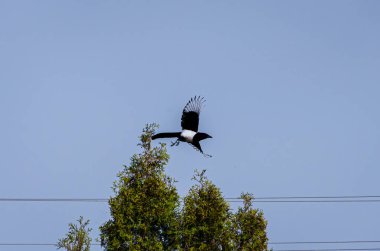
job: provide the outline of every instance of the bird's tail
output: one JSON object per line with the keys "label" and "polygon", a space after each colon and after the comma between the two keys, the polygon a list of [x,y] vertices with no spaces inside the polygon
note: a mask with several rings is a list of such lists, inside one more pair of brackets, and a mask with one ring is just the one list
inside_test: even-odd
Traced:
{"label": "bird's tail", "polygon": [[199,141],[195,141],[197,142],[194,142],[190,145],[194,146],[192,147],[201,153],[201,155],[202,153],[204,157],[211,158],[212,156],[213,155],[206,154],[204,153],[200,145]]}
{"label": "bird's tail", "polygon": [[181,133],[182,132],[171,132],[169,133],[159,133],[152,136],[152,140],[159,138],[169,138],[178,137],[176,138],[180,137]]}

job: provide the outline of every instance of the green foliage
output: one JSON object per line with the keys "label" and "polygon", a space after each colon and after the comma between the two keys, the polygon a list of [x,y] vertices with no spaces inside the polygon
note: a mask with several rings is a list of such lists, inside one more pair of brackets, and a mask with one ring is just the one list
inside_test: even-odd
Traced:
{"label": "green foliage", "polygon": [[267,223],[263,216],[263,212],[259,210],[252,207],[253,196],[247,193],[243,193],[241,197],[244,201],[243,207],[239,207],[237,212],[232,216],[233,240],[234,246],[233,250],[253,250],[258,251],[267,250],[267,242],[266,229]]}
{"label": "green foliage", "polygon": [[164,168],[167,163],[169,158],[164,143],[151,149],[151,138],[157,125],[152,124],[146,126],[141,137],[139,145],[143,149],[143,153],[133,155],[130,166],[125,166],[124,170],[118,174],[118,181],[114,183],[113,189],[116,195],[110,198],[109,203],[112,219],[100,227],[101,233],[101,244],[107,250],[173,250],[177,248],[178,244],[178,218],[179,198],[176,189],[173,185],[174,180],[164,174]]}
{"label": "green foliage", "polygon": [[152,124],[146,126],[141,136],[139,145],[142,149],[142,153],[133,155],[130,165],[125,167],[118,175],[118,179],[114,184],[113,188],[115,195],[109,199],[111,219],[100,227],[101,234],[100,238],[102,246],[108,251],[173,250],[189,251],[204,250],[208,251],[231,250],[263,251],[267,249],[266,223],[262,212],[252,207],[253,196],[249,194],[242,194],[241,197],[244,201],[243,207],[239,207],[236,213],[232,213],[228,203],[223,197],[221,191],[205,175],[205,171],[197,172],[193,178],[196,183],[192,186],[181,207],[178,194],[174,185],[174,180],[166,175],[164,171],[169,159],[164,143],[151,149],[151,138],[157,125]]}
{"label": "green foliage", "polygon": [[65,238],[61,239],[60,238],[57,245],[57,249],[64,248],[68,251],[90,251],[91,239],[89,236],[90,231],[91,233],[91,228],[87,228],[88,223],[89,225],[89,220],[85,221],[84,221],[82,216],[78,219],[79,227],[75,224],[71,223],[69,225],[69,232],[67,233]]}
{"label": "green foliage", "polygon": [[181,223],[182,233],[181,245],[184,250],[229,250],[231,235],[229,224],[229,220],[231,215],[229,212],[229,206],[223,197],[219,189],[207,179],[208,178],[204,175],[205,171],[204,169],[201,173],[197,172],[193,179],[197,181],[198,184],[196,184],[190,189],[189,194],[185,197]]}

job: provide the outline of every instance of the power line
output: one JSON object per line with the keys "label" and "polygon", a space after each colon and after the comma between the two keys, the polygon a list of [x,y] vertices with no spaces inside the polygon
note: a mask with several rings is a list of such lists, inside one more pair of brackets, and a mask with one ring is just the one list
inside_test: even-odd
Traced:
{"label": "power line", "polygon": [[[293,241],[273,242],[268,242],[269,245],[282,245],[307,244],[346,244],[367,243],[380,243],[380,240],[348,240],[346,241]],[[52,243],[10,243],[12,242],[6,243],[1,243],[0,241],[0,246],[51,246],[56,245],[58,244]],[[91,245],[100,245],[99,241],[94,243],[91,243]]]}
{"label": "power line", "polygon": [[[380,202],[380,196],[371,195],[373,196],[295,196],[273,197],[260,197],[254,198],[253,202],[256,203],[367,203]],[[0,198],[0,202],[103,202],[101,203],[108,202],[108,198]],[[236,197],[226,197],[225,200],[229,202],[242,202],[243,199]]]}
{"label": "power line", "polygon": [[380,243],[380,240],[350,240],[346,241],[292,241],[274,242],[268,242],[268,244],[275,245],[283,245],[292,244],[290,245],[299,244],[347,244],[366,243]]}
{"label": "power line", "polygon": [[[380,240],[367,240],[369,241],[363,240],[350,240],[346,241],[294,241],[274,242],[268,242],[269,245],[284,245],[305,244],[347,244],[366,243],[380,243]],[[30,243],[20,243],[12,245],[55,245],[57,244],[47,243],[42,244],[34,243],[35,244]],[[100,245],[100,243],[91,243],[91,245]],[[1,242],[0,245],[2,245]]]}
{"label": "power line", "polygon": [[[48,243],[0,243],[0,246],[55,246],[58,244]],[[92,243],[91,245],[93,245]]]}
{"label": "power line", "polygon": [[275,249],[272,251],[359,251],[380,250],[380,247],[375,247],[377,248],[339,248],[315,249]]}
{"label": "power line", "polygon": [[[0,246],[57,246],[57,243],[0,243]],[[94,246],[100,246],[100,243],[92,243],[89,245]]]}
{"label": "power line", "polygon": [[[355,240],[351,241],[299,241],[277,242],[268,242],[269,245],[273,245],[280,244],[280,245],[287,244],[342,244],[365,243],[379,243],[380,241],[360,241]],[[374,248],[332,248],[314,249],[316,248],[310,249],[275,249],[272,251],[345,251],[343,250],[351,251],[380,250],[380,248],[376,247]],[[57,246],[57,244],[55,243],[0,243],[0,246]],[[98,243],[92,243],[89,245],[94,246],[99,246],[102,244]]]}
{"label": "power line", "polygon": [[0,198],[0,202],[108,202],[108,199],[102,198]]}
{"label": "power line", "polygon": [[[254,201],[254,202],[259,203],[361,203],[366,202],[364,203],[375,202],[380,202],[380,200],[262,200],[258,201]],[[231,202],[239,202],[237,201],[228,201]]]}
{"label": "power line", "polygon": [[262,200],[271,199],[348,199],[348,198],[352,199],[357,198],[355,199],[362,198],[380,198],[380,195],[347,195],[345,196],[285,196],[271,197],[273,196],[267,197],[255,197],[255,199],[259,200],[264,199]]}

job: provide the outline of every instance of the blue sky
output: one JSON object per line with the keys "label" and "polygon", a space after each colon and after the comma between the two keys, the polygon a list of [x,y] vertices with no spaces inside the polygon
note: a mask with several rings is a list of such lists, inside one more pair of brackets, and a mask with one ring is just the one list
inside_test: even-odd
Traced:
{"label": "blue sky", "polygon": [[[380,79],[379,1],[0,1],[0,153],[0,197],[19,198],[53,197],[106,198],[112,195],[111,186],[123,164],[128,164],[131,156],[138,151],[137,138],[145,124],[151,122],[160,123],[162,132],[179,130],[182,108],[191,96],[201,95],[208,99],[201,115],[200,128],[214,137],[202,143],[205,152],[214,158],[205,158],[186,144],[167,148],[172,157],[166,171],[176,179],[179,193],[184,196],[192,184],[191,178],[195,169],[207,169],[207,176],[229,197],[237,197],[242,192],[250,192],[257,196],[379,195],[380,129],[379,105]],[[268,221],[268,234],[271,241],[370,240],[379,237],[379,204],[258,204]],[[104,203],[0,203],[0,242],[55,242],[67,232],[67,224],[82,215],[90,220],[94,239],[98,234],[98,227],[109,218],[108,205]],[[0,247],[0,250],[52,250],[52,247]],[[279,249],[291,246],[272,246]]]}

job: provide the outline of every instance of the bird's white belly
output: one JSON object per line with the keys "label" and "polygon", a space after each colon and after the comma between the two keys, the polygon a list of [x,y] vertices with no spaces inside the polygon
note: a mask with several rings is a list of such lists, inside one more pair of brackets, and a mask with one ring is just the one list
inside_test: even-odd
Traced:
{"label": "bird's white belly", "polygon": [[189,130],[184,130],[181,132],[181,136],[186,142],[191,143],[193,140],[193,138],[196,133],[196,132]]}

